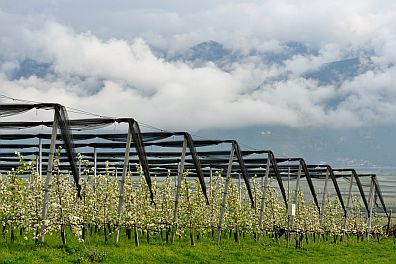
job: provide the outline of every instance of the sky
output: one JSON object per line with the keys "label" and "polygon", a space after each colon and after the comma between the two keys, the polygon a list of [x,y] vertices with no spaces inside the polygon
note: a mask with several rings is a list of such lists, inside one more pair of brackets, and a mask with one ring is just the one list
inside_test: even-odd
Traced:
{"label": "sky", "polygon": [[[306,0],[230,1],[220,0],[188,1],[177,0],[165,1],[99,1],[95,0],[79,1],[54,0],[10,1],[0,0],[0,94],[42,102],[50,101],[108,116],[129,117],[164,129],[193,131],[221,128],[241,128],[260,125],[276,125],[294,128],[307,127],[361,127],[394,126],[396,122],[396,6],[396,1],[380,1],[358,0],[344,1]],[[305,78],[305,74],[319,69],[328,63],[356,57],[363,58],[370,65],[369,69],[338,84],[321,84],[316,80]],[[240,56],[223,68],[211,62],[196,64],[176,57],[196,44],[211,40],[221,43],[225,48]],[[267,64],[257,54],[282,54],[285,50],[285,44],[290,41],[302,43],[316,52],[307,54],[298,54],[278,63]],[[16,78],[12,75],[26,58],[49,66],[48,73],[43,76],[32,75]]]}

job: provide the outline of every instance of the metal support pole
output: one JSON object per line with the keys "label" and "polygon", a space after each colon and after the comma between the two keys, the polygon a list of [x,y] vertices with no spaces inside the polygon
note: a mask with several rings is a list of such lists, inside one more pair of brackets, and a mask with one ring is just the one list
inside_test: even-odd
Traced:
{"label": "metal support pole", "polygon": [[[39,156],[37,155],[35,155],[35,162],[36,160],[35,167],[35,171],[38,176],[39,174],[39,160],[38,162]],[[31,182],[32,176],[32,175],[29,175],[29,179]]]}
{"label": "metal support pole", "polygon": [[184,138],[182,149],[181,161],[180,161],[177,178],[177,185],[175,197],[175,203],[173,219],[173,227],[171,241],[173,244],[177,227],[178,215],[179,197],[180,193],[182,178],[182,177],[184,170],[184,166],[186,153],[187,145],[187,140],[188,139]]}
{"label": "metal support pole", "polygon": [[97,150],[95,146],[94,148],[94,175],[95,179],[97,175]]}
{"label": "metal support pole", "polygon": [[[291,206],[290,201],[290,166],[288,169],[288,186],[287,201],[289,206]],[[290,241],[290,216],[288,213],[288,219],[287,234],[286,232],[287,236],[287,247],[289,247]],[[286,209],[289,210],[289,208]]]}
{"label": "metal support pole", "polygon": [[[39,170],[40,163],[39,158],[39,154],[36,154],[35,157],[36,174],[39,175],[40,171]],[[38,153],[40,150],[40,138],[38,138]],[[29,176],[29,179],[31,179],[31,176]]]}
{"label": "metal support pole", "polygon": [[349,187],[347,202],[346,208],[349,210],[350,210],[350,205],[352,193],[352,186],[354,177],[352,176],[354,176],[353,173],[351,175]]}
{"label": "metal support pole", "polygon": [[300,181],[302,169],[302,167],[301,162],[299,165],[297,177],[295,192],[295,194],[293,202],[295,204],[297,204],[298,194],[299,189],[300,185]]}
{"label": "metal support pole", "polygon": [[[346,211],[348,214],[351,210],[351,205],[350,205],[352,197],[352,188],[354,176],[353,171],[351,174],[349,187],[347,200]],[[344,220],[343,227],[343,231],[342,240],[344,236],[346,231],[346,226],[348,215],[345,215]]]}
{"label": "metal support pole", "polygon": [[367,220],[367,239],[369,239],[371,230],[372,214],[373,207],[374,201],[374,191],[375,193],[374,184],[374,180],[371,176],[370,188],[369,195],[369,210]]}
{"label": "metal support pole", "polygon": [[387,217],[389,217],[389,213],[387,209],[386,208],[385,202],[384,202],[381,189],[380,188],[378,180],[376,175],[372,175],[374,176],[374,185],[376,194],[380,200],[382,207]]}
{"label": "metal support pole", "polygon": [[[242,183],[240,191],[241,203],[241,207],[242,205],[242,203],[244,195],[244,191],[245,185]],[[239,175],[241,175],[240,173]],[[241,180],[242,182],[242,179]]]}
{"label": "metal support pole", "polygon": [[[300,161],[298,170],[296,183],[295,192],[292,205],[294,203],[297,209],[298,192],[299,192],[300,185],[300,181],[302,169],[302,166],[301,161]],[[293,226],[294,222],[294,215],[290,215],[289,218],[290,221],[289,222],[291,227]],[[290,172],[289,174],[289,182],[290,180]]]}
{"label": "metal support pole", "polygon": [[82,179],[82,163],[80,159],[78,162],[78,168],[79,178]]}
{"label": "metal support pole", "polygon": [[176,174],[175,173],[174,182],[174,187],[177,187],[178,179],[179,172],[180,166],[180,161],[178,164],[178,170]]}
{"label": "metal support pole", "polygon": [[390,229],[392,226],[392,209],[389,210],[388,221],[387,228],[387,232],[386,232],[388,236],[390,233]]}
{"label": "metal support pole", "polygon": [[42,176],[42,140],[43,139],[39,138],[39,174],[41,178]]}
{"label": "metal support pole", "polygon": [[288,187],[287,200],[289,204],[290,202],[290,166],[288,169],[288,186],[287,189]]}
{"label": "metal support pole", "polygon": [[242,174],[238,173],[238,179],[239,195],[239,201],[241,207],[242,205],[242,188],[241,179],[241,175]]}
{"label": "metal support pole", "polygon": [[326,204],[326,200],[327,188],[329,176],[329,171],[327,167],[326,169],[326,175],[324,187],[323,191],[323,195],[321,208],[320,213],[320,227],[321,229],[323,225],[324,215],[324,209]]}
{"label": "metal support pole", "polygon": [[[117,211],[117,215],[115,229],[115,234],[114,238],[115,240],[115,244],[118,244],[119,240],[119,235],[120,231],[119,227],[121,219],[121,215],[123,202],[123,196],[125,188],[125,183],[127,172],[129,160],[130,150],[130,146],[132,142],[132,137],[131,133],[133,133],[128,129],[127,141],[126,145],[124,161],[122,175],[119,188],[118,204]],[[116,177],[117,181],[119,180]]]}
{"label": "metal support pole", "polygon": [[58,123],[56,118],[56,114],[54,114],[54,118],[52,130],[51,140],[49,153],[46,178],[44,190],[43,205],[41,218],[40,237],[40,242],[44,242],[45,232],[45,223],[47,215],[48,208],[49,192],[50,183],[52,176],[53,161],[55,152],[57,133]]}
{"label": "metal support pole", "polygon": [[[36,171],[37,176],[39,173],[39,168],[38,155],[34,155],[34,160],[37,162],[35,163],[36,169],[35,167]],[[33,180],[32,179],[32,175],[29,175],[29,181]]]}
{"label": "metal support pole", "polygon": [[[262,179],[261,186],[262,184],[262,191],[261,204],[259,222],[259,227],[260,231],[262,231],[263,225],[263,220],[265,208],[266,193],[268,186],[268,180],[270,168],[270,158],[269,154],[268,154],[266,166],[265,175]],[[257,240],[258,242],[260,241],[261,233],[262,232],[259,232]]]}
{"label": "metal support pole", "polygon": [[225,183],[222,201],[220,213],[218,228],[218,235],[217,239],[218,243],[220,242],[221,238],[222,227],[223,223],[225,210],[227,198],[228,188],[229,183],[231,178],[231,174],[233,159],[235,151],[234,145],[232,143],[232,145],[229,158]]}
{"label": "metal support pole", "polygon": [[[212,173],[212,169],[211,167],[209,168],[210,172],[210,180],[209,184],[210,190],[210,199],[212,199],[213,189],[212,191],[213,187],[212,182],[213,171]],[[211,203],[213,202],[211,201],[210,201]]]}

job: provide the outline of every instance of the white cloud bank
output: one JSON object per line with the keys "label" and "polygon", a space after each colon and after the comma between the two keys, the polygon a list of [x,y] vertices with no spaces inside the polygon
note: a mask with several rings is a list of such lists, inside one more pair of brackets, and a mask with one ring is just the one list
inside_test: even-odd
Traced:
{"label": "white cloud bank", "polygon": [[[0,11],[0,60],[0,93],[15,97],[38,101],[55,101],[73,107],[110,116],[129,117],[167,129],[196,130],[206,128],[277,124],[292,126],[361,126],[396,123],[396,67],[396,53],[394,47],[396,42],[395,15],[394,3],[382,2],[387,8],[379,8],[375,1],[316,1],[265,1],[250,3],[234,3],[184,16],[174,11],[145,9],[99,12],[110,23],[131,25],[131,31],[136,38],[114,38],[100,26],[82,32],[46,16],[13,14],[8,11]],[[280,65],[266,65],[253,59],[234,63],[227,72],[210,63],[196,68],[184,62],[167,61],[155,55],[149,46],[156,46],[172,52],[207,39],[222,41],[227,47],[240,50],[259,48],[266,50],[279,50],[279,43],[289,40],[303,41],[319,49],[318,55],[297,55]],[[339,59],[351,52],[357,52],[362,49],[373,50],[375,54],[371,59],[374,63],[373,69],[337,86],[320,86],[317,82],[301,77],[306,72],[318,68],[324,63]],[[12,81],[9,74],[23,58],[32,58],[39,61],[51,63],[51,74],[43,78],[33,76]],[[87,14],[91,21],[98,21],[98,16]],[[140,29],[134,23],[134,19],[140,19]],[[278,79],[271,82],[262,82],[269,79]],[[136,15],[130,19],[131,12]]]}

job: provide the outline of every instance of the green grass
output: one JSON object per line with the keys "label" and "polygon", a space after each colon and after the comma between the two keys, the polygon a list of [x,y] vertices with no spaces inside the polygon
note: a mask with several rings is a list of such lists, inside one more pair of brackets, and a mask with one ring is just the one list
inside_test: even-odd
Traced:
{"label": "green grass", "polygon": [[232,263],[236,262],[245,263],[380,263],[396,263],[396,245],[393,239],[383,239],[379,244],[375,239],[357,242],[355,237],[334,244],[332,240],[319,242],[310,241],[308,245],[304,244],[302,249],[295,249],[294,244],[287,248],[284,237],[277,243],[266,236],[261,243],[256,243],[251,236],[242,237],[239,244],[232,239],[223,239],[219,245],[209,237],[202,238],[197,241],[195,246],[190,246],[189,238],[176,239],[173,245],[167,244],[157,236],[151,235],[150,245],[142,236],[140,246],[136,247],[133,240],[128,240],[125,236],[121,236],[119,245],[115,247],[112,236],[107,243],[103,241],[103,236],[99,234],[88,238],[84,244],[78,242],[70,233],[67,237],[67,245],[63,246],[59,234],[47,235],[45,244],[37,245],[32,241],[26,241],[17,235],[15,243],[11,244],[7,234],[2,234],[0,238],[0,263],[129,263]]}

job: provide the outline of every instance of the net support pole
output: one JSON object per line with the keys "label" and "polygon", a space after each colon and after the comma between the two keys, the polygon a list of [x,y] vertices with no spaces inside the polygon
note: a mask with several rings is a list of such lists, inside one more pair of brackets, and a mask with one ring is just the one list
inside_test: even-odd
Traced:
{"label": "net support pole", "polygon": [[301,162],[299,165],[297,177],[295,190],[295,194],[293,202],[295,204],[297,204],[298,197],[298,193],[300,188],[300,180],[302,171],[302,167]]}
{"label": "net support pole", "polygon": [[[347,200],[346,211],[349,213],[351,210],[351,206],[352,192],[352,188],[354,176],[353,171],[351,174],[349,187]],[[343,231],[342,240],[346,231],[346,227],[348,215],[349,214],[345,215],[343,226]]]}
{"label": "net support pole", "polygon": [[262,179],[261,186],[262,190],[261,203],[260,212],[259,223],[259,227],[260,231],[258,235],[257,240],[259,243],[261,235],[261,233],[263,228],[264,212],[265,210],[266,194],[268,186],[268,180],[270,168],[270,157],[268,153],[265,174],[263,178]]}
{"label": "net support pole", "polygon": [[[39,155],[40,149],[39,151],[40,145],[40,136],[38,139],[38,151],[36,155],[35,153],[35,158],[36,174],[39,175],[40,173],[39,169],[40,165]],[[31,177],[28,178],[31,179]]]}
{"label": "net support pole", "polygon": [[81,158],[78,162],[78,170],[79,178],[82,179],[82,161],[81,163],[82,156]]}
{"label": "net support pole", "polygon": [[390,235],[390,229],[392,226],[392,209],[389,209],[389,215],[388,219],[387,230],[386,234],[389,235]]}
{"label": "net support pole", "polygon": [[349,187],[348,193],[347,202],[346,208],[349,210],[350,209],[350,205],[352,193],[352,186],[354,177],[353,176],[353,172],[351,175]]}
{"label": "net support pole", "polygon": [[224,222],[224,216],[226,205],[227,200],[228,186],[231,179],[231,175],[233,159],[235,151],[234,145],[232,143],[232,147],[230,153],[225,182],[224,189],[220,211],[220,215],[219,219],[218,230],[217,242],[220,243],[222,230],[223,220]]}
{"label": "net support pole", "polygon": [[[214,198],[212,197],[213,195],[212,196],[213,192],[212,180],[213,172],[211,167],[209,168],[210,174],[210,180],[209,184],[210,190],[210,199]],[[212,203],[213,201],[211,200],[210,202]]]}
{"label": "net support pole", "polygon": [[174,187],[177,188],[178,177],[179,173],[180,166],[180,162],[179,161],[177,168],[177,172],[174,177]]}
{"label": "net support pole", "polygon": [[42,144],[42,140],[40,136],[39,141],[39,174],[41,178],[42,176],[42,147],[43,149]]}
{"label": "net support pole", "polygon": [[241,179],[241,175],[242,174],[238,173],[238,185],[239,197],[239,201],[241,207],[242,205],[242,188]]}
{"label": "net support pole", "polygon": [[[300,160],[297,176],[296,183],[295,192],[293,200],[293,205],[294,203],[297,209],[298,194],[300,187],[300,181],[302,170],[302,165]],[[290,218],[290,226],[293,226],[294,222],[294,216],[291,215]],[[290,177],[289,178],[290,180]]]}
{"label": "net support pole", "polygon": [[128,166],[129,160],[130,151],[130,147],[132,142],[132,137],[130,129],[128,129],[127,141],[126,145],[124,162],[123,166],[122,175],[120,183],[118,200],[117,215],[115,227],[115,234],[114,238],[115,240],[115,244],[118,244],[119,240],[120,229],[121,213],[122,213],[123,197],[125,188],[125,184]]}
{"label": "net support pole", "polygon": [[[244,193],[244,187],[246,186],[242,183],[240,191],[241,203],[241,207],[242,205]],[[239,174],[240,176],[242,175],[240,174]]]}
{"label": "net support pole", "polygon": [[173,227],[171,239],[171,243],[175,242],[174,241],[175,236],[177,227],[178,217],[178,213],[179,201],[181,185],[182,181],[182,177],[184,170],[184,166],[186,154],[187,146],[187,140],[188,139],[184,138],[182,149],[181,161],[180,162],[178,170],[177,180],[177,184],[175,198],[175,202],[173,218]]}
{"label": "net support pole", "polygon": [[324,210],[326,203],[326,197],[328,182],[329,176],[329,172],[328,168],[326,168],[325,181],[323,192],[322,202],[321,206],[320,215],[320,228],[324,227],[323,226],[324,214]]}
{"label": "net support pole", "polygon": [[288,179],[287,190],[288,188],[287,199],[288,203],[290,203],[290,166],[288,169]]}
{"label": "net support pole", "polygon": [[[35,163],[35,171],[36,175],[39,175],[39,164],[38,159],[39,159],[38,155],[34,155]],[[30,173],[29,177],[29,181],[33,180],[32,179],[32,175]]]}
{"label": "net support pole", "polygon": [[378,179],[376,175],[373,175],[374,183],[374,190],[377,196],[380,200],[382,207],[388,219],[388,224],[391,217],[390,213],[387,209],[385,203],[383,199],[382,192],[379,185]]}
{"label": "net support pole", "polygon": [[94,175],[95,179],[97,175],[97,150],[95,146],[94,148]]}
{"label": "net support pole", "polygon": [[[50,147],[47,168],[47,172],[44,190],[43,204],[41,217],[40,236],[40,242],[43,243],[45,238],[45,231],[46,221],[48,209],[49,191],[52,175],[53,163],[55,152],[57,135],[58,123],[56,116],[56,114],[54,114],[54,118],[51,137]],[[41,160],[42,162],[42,158],[41,156]]]}
{"label": "net support pole", "polygon": [[367,218],[367,239],[371,238],[370,237],[371,227],[372,213],[374,201],[374,180],[372,176],[371,179],[370,183],[369,200],[369,210]]}

